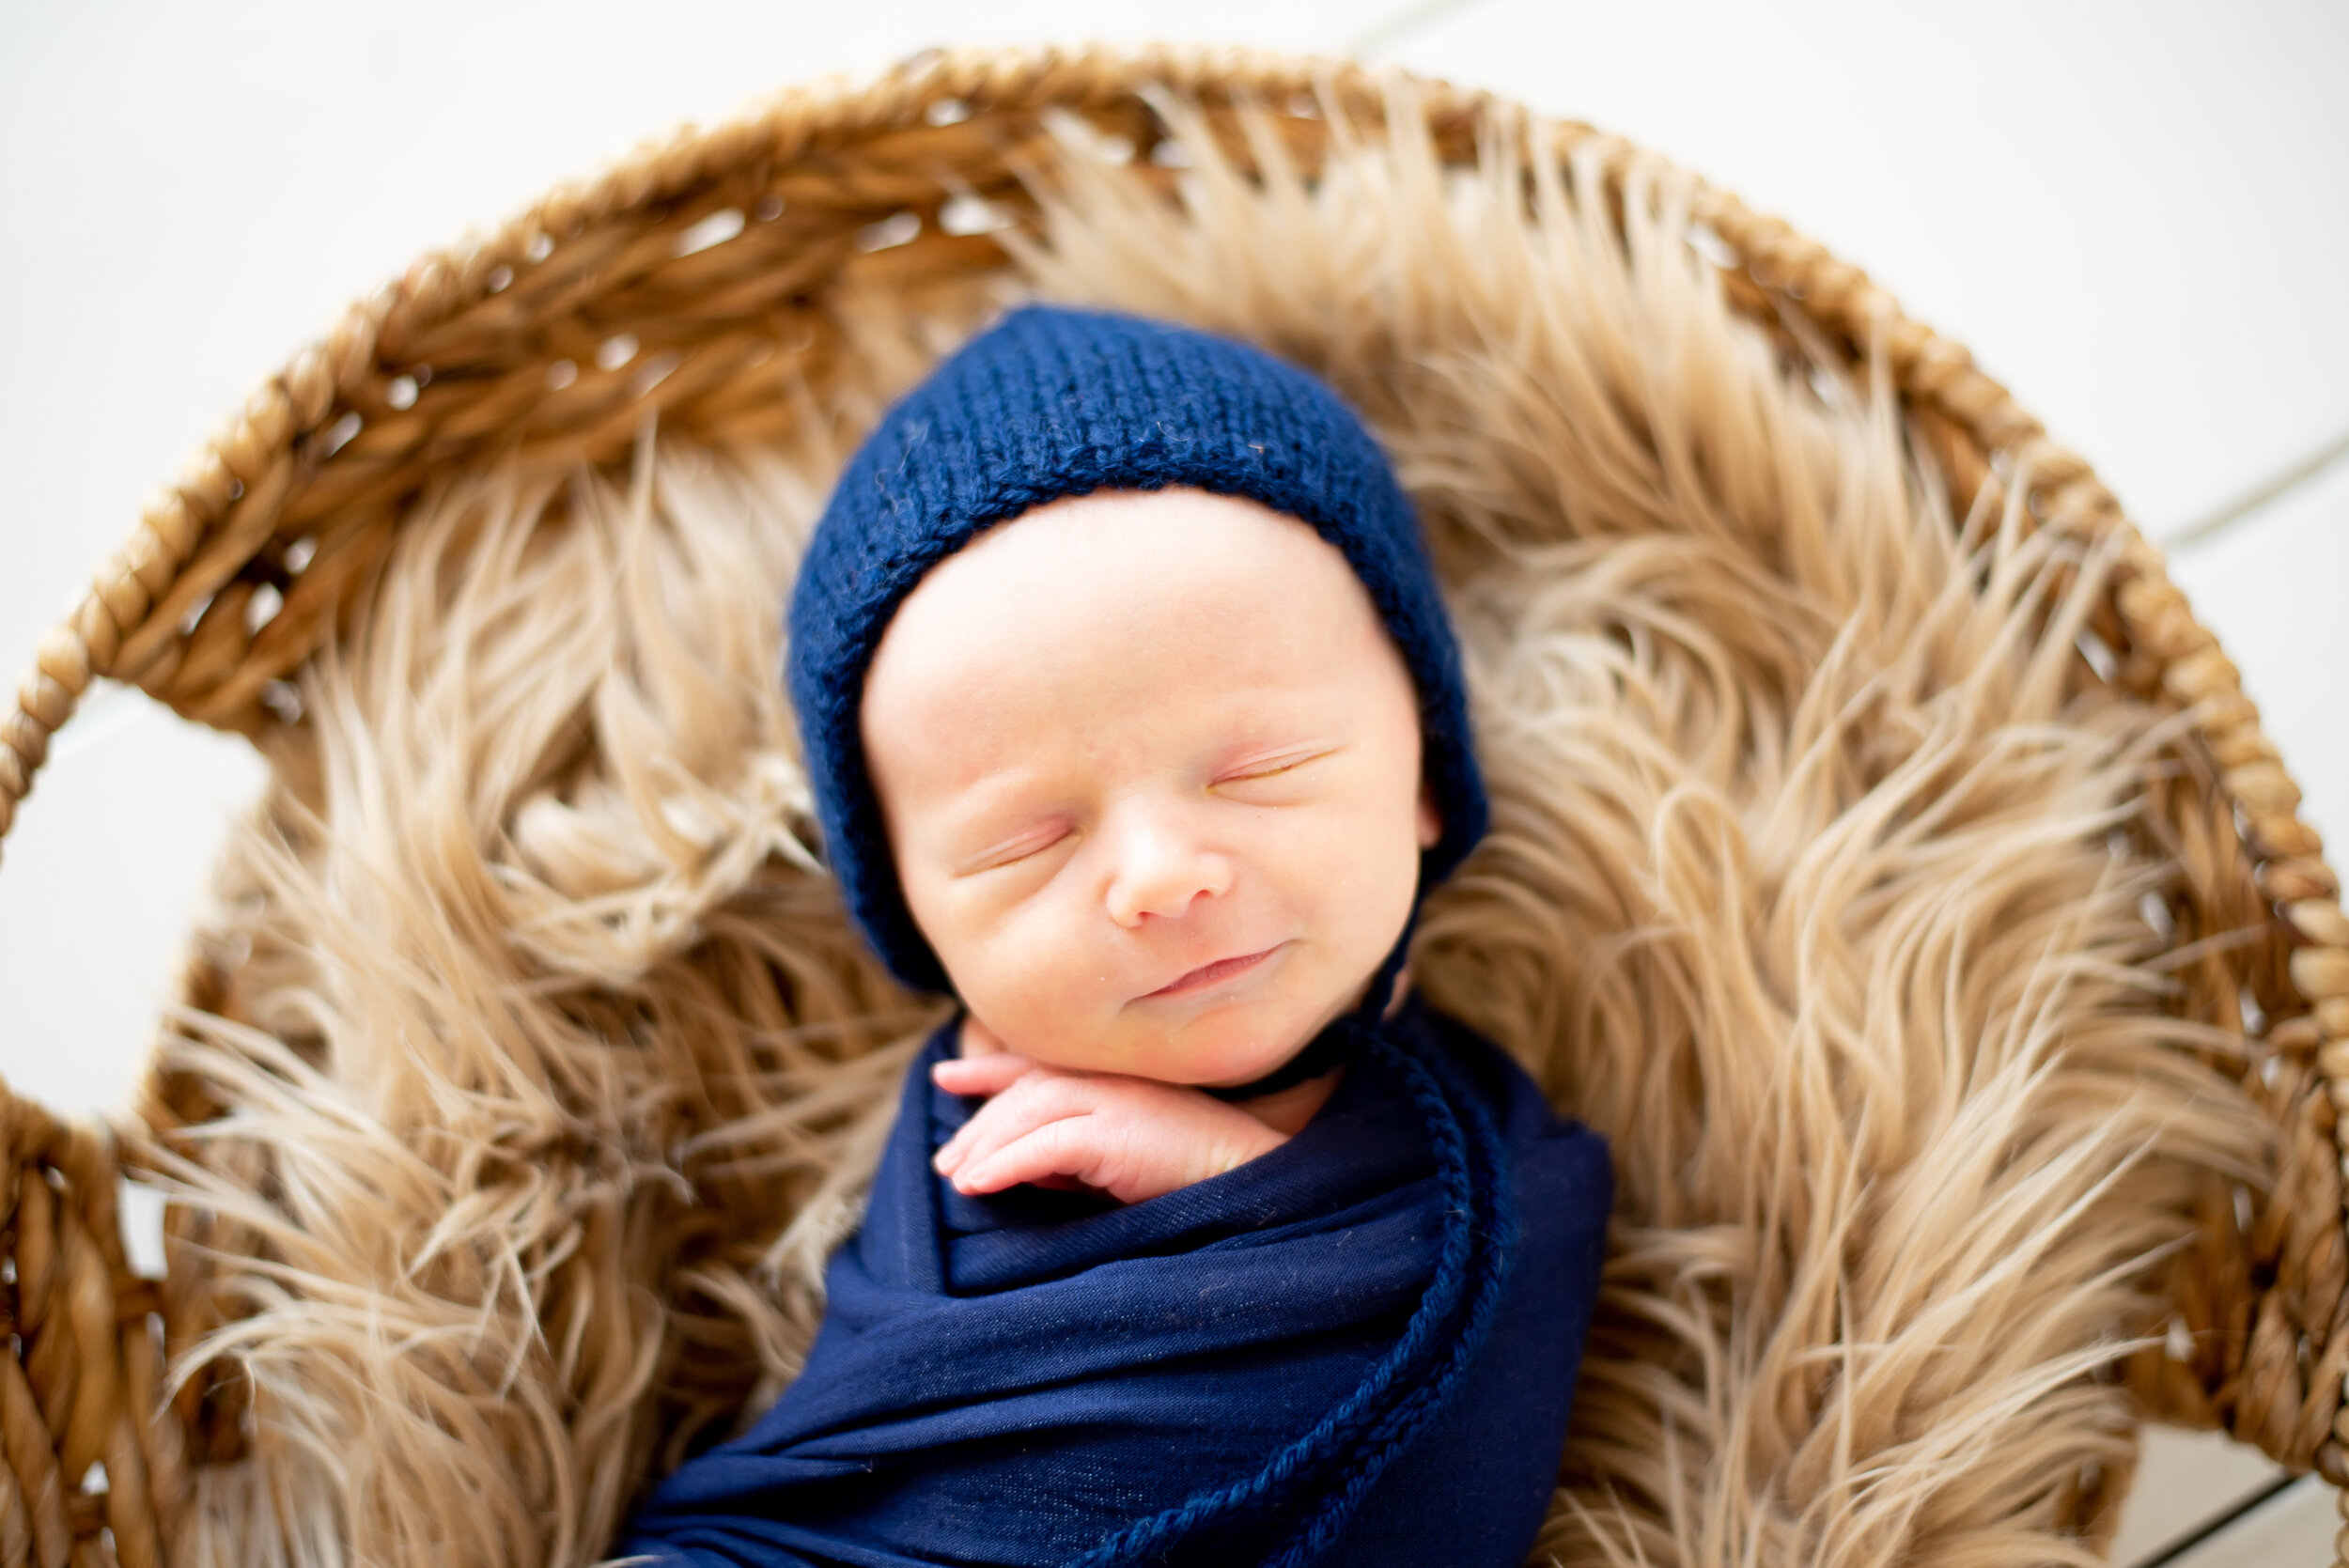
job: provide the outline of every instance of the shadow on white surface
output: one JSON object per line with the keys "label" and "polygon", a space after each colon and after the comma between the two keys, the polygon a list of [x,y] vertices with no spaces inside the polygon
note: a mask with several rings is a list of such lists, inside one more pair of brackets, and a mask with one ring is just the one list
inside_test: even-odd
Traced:
{"label": "shadow on white surface", "polygon": [[2335,1538],[2341,1526],[2334,1491],[2316,1477],[2304,1477],[2206,1536],[2148,1561],[2142,1568],[2329,1568],[2335,1561]]}
{"label": "shadow on white surface", "polygon": [[2124,1506],[2109,1558],[2119,1568],[2145,1568],[2232,1508],[2274,1487],[2286,1474],[2255,1449],[2220,1433],[2149,1425],[2142,1433],[2139,1472]]}

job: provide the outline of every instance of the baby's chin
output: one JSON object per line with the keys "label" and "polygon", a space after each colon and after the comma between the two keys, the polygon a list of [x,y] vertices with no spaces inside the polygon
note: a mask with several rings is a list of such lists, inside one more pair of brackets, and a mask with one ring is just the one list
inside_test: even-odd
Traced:
{"label": "baby's chin", "polygon": [[1119,1073],[1179,1084],[1221,1088],[1247,1083],[1277,1070],[1305,1048],[1344,1004],[1342,1000],[1325,1007],[1298,1001],[1221,1006],[1172,1020],[1125,1017],[1111,1021],[1095,1034],[1059,1034],[1024,1052],[1037,1060],[1078,1070]]}

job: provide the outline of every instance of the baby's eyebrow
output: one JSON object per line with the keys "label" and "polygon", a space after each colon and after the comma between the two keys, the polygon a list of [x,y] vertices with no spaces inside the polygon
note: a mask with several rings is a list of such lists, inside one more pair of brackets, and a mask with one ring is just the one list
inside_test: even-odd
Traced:
{"label": "baby's eyebrow", "polygon": [[1024,797],[1036,791],[1040,784],[1035,768],[1016,763],[988,768],[966,781],[950,786],[940,808],[960,819],[981,817],[993,813],[1017,809]]}

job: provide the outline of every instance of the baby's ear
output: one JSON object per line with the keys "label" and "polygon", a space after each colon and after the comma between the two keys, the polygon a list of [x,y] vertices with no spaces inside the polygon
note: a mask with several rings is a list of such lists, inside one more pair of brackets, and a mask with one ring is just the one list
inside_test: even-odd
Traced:
{"label": "baby's ear", "polygon": [[1417,815],[1418,843],[1423,850],[1433,848],[1442,836],[1443,826],[1440,813],[1431,783],[1423,781],[1418,800]]}

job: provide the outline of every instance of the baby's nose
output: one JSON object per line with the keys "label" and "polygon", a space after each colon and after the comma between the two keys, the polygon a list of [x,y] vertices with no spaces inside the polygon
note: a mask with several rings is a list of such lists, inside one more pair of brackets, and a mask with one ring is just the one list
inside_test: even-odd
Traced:
{"label": "baby's nose", "polygon": [[1233,871],[1228,857],[1208,847],[1176,823],[1160,820],[1131,822],[1118,839],[1118,856],[1104,900],[1111,917],[1121,926],[1134,929],[1152,917],[1179,919],[1202,897],[1212,898],[1230,891]]}

